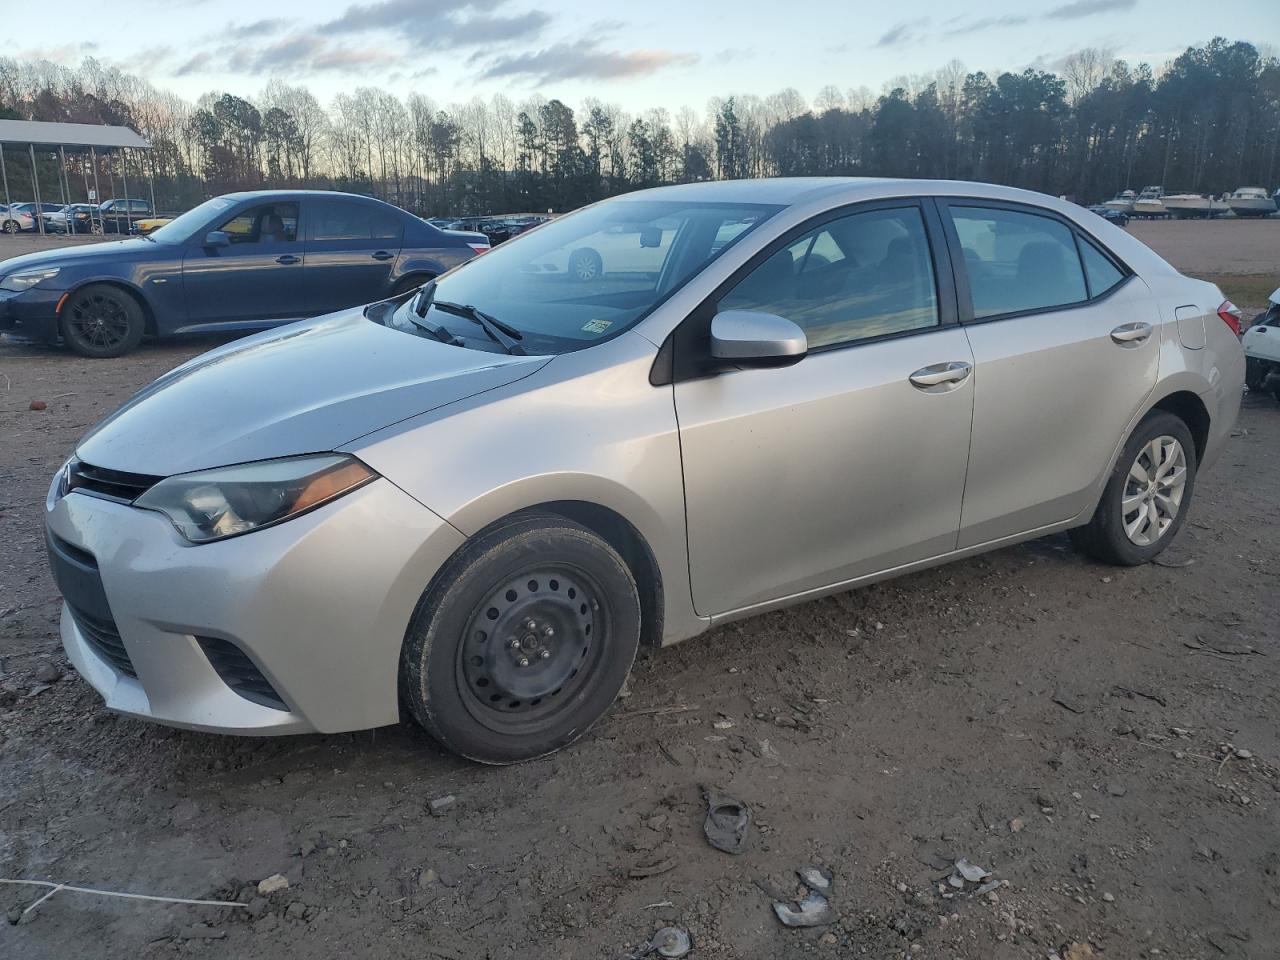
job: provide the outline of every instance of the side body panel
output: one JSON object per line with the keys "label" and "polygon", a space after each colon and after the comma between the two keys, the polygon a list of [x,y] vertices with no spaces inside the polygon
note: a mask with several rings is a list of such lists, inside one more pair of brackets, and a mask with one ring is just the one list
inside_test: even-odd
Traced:
{"label": "side body panel", "polygon": [[706,627],[690,605],[683,485],[678,434],[670,386],[654,388],[647,378],[658,348],[642,337],[630,332],[591,349],[559,356],[529,378],[397,424],[343,446],[469,536],[511,513],[552,501],[581,501],[605,507],[626,519],[646,542],[661,572],[665,602],[663,638],[667,642],[691,636]]}
{"label": "side body panel", "polygon": [[[1147,286],[1135,276],[1101,302],[1069,309],[973,324],[966,327],[975,358],[974,431],[959,543],[962,548],[1072,518],[1089,507],[1097,481],[1156,383],[1159,365],[1162,321]],[[1109,334],[1120,324],[1143,321],[1155,328],[1147,340],[1120,345]]]}
{"label": "side body panel", "polygon": [[675,385],[684,461],[693,595],[699,613],[717,614],[954,550],[967,465],[974,393],[972,375],[948,392],[929,393],[913,387],[907,378],[921,367],[954,361],[973,362],[963,331],[952,325],[932,332],[812,354],[788,368],[732,371]]}

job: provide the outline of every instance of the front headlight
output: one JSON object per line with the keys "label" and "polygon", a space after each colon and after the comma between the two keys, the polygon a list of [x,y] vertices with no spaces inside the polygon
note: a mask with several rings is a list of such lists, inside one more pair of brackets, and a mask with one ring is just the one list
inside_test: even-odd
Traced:
{"label": "front headlight", "polygon": [[60,268],[46,268],[42,269],[22,271],[6,276],[0,283],[0,289],[15,292],[21,292],[43,281],[59,275]]}
{"label": "front headlight", "polygon": [[354,490],[379,476],[356,458],[344,454],[320,454],[258,462],[174,476],[160,481],[134,501],[134,506],[166,514],[181,535],[193,543],[203,543],[234,536],[290,519]]}

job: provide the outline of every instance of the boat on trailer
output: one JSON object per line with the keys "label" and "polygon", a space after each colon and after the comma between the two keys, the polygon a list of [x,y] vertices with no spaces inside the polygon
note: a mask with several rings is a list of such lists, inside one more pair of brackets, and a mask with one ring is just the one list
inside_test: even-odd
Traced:
{"label": "boat on trailer", "polygon": [[1131,190],[1124,190],[1118,194],[1112,199],[1104,202],[1103,205],[1109,209],[1128,215],[1133,215],[1136,198],[1135,192]]}
{"label": "boat on trailer", "polygon": [[1240,187],[1227,198],[1227,204],[1235,215],[1239,217],[1264,217],[1275,213],[1277,209],[1276,201],[1263,187]]}
{"label": "boat on trailer", "polygon": [[1162,186],[1145,186],[1134,200],[1133,215],[1137,217],[1150,218],[1163,218],[1168,216],[1168,212],[1163,201],[1164,191]]}
{"label": "boat on trailer", "polygon": [[1208,219],[1224,215],[1229,209],[1225,201],[1212,195],[1205,195],[1192,193],[1168,194],[1163,199],[1163,204],[1168,214],[1176,219]]}

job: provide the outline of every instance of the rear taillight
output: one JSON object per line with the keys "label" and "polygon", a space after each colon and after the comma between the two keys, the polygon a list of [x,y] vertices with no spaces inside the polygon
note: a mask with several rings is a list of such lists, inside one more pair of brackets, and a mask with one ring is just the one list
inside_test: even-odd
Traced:
{"label": "rear taillight", "polygon": [[1218,307],[1217,314],[1237,336],[1241,336],[1242,332],[1242,325],[1241,321],[1242,315],[1241,310],[1230,301],[1226,300]]}
{"label": "rear taillight", "polygon": [[467,245],[471,248],[476,255],[484,254],[491,249],[490,244],[469,243]]}

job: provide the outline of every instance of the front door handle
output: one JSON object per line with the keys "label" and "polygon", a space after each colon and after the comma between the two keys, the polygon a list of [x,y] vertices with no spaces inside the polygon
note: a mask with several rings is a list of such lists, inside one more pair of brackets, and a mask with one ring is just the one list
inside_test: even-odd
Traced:
{"label": "front door handle", "polygon": [[935,364],[921,368],[910,375],[909,380],[914,387],[930,392],[939,392],[952,389],[967,378],[972,371],[972,365],[963,361],[950,362]]}
{"label": "front door handle", "polygon": [[275,262],[279,264],[295,264],[300,262],[300,258],[294,255],[285,254],[287,255],[282,255],[276,258]]}
{"label": "front door handle", "polygon": [[1153,329],[1150,324],[1143,322],[1131,322],[1116,327],[1110,332],[1111,339],[1116,343],[1122,345],[1143,343],[1151,336]]}
{"label": "front door handle", "polygon": [[372,258],[376,260],[383,261],[393,258],[394,254],[384,250],[380,250],[372,253]]}

